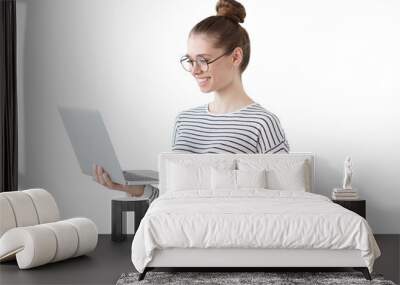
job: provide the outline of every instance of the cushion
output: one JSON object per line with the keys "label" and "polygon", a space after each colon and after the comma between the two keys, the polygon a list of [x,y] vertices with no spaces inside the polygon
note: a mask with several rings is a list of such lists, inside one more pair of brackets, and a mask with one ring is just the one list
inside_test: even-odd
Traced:
{"label": "cushion", "polygon": [[47,262],[55,262],[66,259],[70,257],[73,257],[77,250],[79,238],[78,233],[75,229],[72,224],[64,221],[59,221],[57,222],[48,223],[41,225],[44,227],[50,228],[50,229],[56,240],[58,245],[55,251],[55,255]]}
{"label": "cushion", "polygon": [[276,158],[272,159],[268,158],[251,159],[247,158],[240,158],[237,160],[238,170],[256,170],[267,169],[267,188],[274,190],[304,191],[311,191],[310,178],[311,176],[309,164],[309,160],[291,160]]}
{"label": "cushion", "polygon": [[214,190],[219,190],[223,189],[230,190],[235,190],[236,188],[236,170],[230,169],[218,169],[212,166],[211,171],[211,189]]}
{"label": "cushion", "polygon": [[0,194],[0,218],[1,216],[0,223],[0,237],[6,232],[10,229],[14,228],[17,226],[14,213],[11,205],[9,201],[5,196]]}
{"label": "cushion", "polygon": [[222,190],[228,191],[239,190],[242,188],[266,188],[267,184],[267,178],[265,169],[239,170],[221,169],[211,168],[211,189],[215,191]]}
{"label": "cushion", "polygon": [[22,191],[11,191],[9,192],[5,192],[1,193],[1,196],[6,199],[13,211],[15,222],[17,227],[35,225],[39,223],[38,215],[37,214],[34,203],[30,196]]}
{"label": "cushion", "polygon": [[53,222],[61,220],[58,207],[56,202],[54,198],[51,193],[46,190],[42,188],[30,188],[32,189],[23,190],[22,192],[29,195],[34,203],[35,208],[38,218],[38,223],[40,224]]}
{"label": "cushion", "polygon": [[235,166],[235,160],[222,159],[213,161],[207,161],[199,159],[179,159],[175,160],[167,161],[167,172],[166,187],[167,191],[180,191],[198,189],[211,190],[211,168],[220,169],[229,169],[233,170]]}
{"label": "cushion", "polygon": [[236,169],[237,179],[237,187],[238,189],[243,188],[267,188],[267,173],[266,169],[244,170],[239,170],[241,169],[237,170]]}

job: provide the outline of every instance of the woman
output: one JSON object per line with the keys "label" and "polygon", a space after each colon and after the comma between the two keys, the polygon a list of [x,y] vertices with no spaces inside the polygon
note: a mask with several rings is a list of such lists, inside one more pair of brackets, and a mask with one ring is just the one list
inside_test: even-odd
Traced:
{"label": "woman", "polygon": [[[196,80],[203,93],[215,92],[213,102],[182,111],[176,116],[172,139],[172,151],[192,153],[288,153],[290,148],[284,132],[277,117],[249,97],[244,90],[241,77],[249,62],[250,56],[250,43],[248,33],[239,23],[243,23],[246,15],[245,8],[235,0],[223,0],[216,4],[217,15],[208,17],[195,25],[189,33],[188,42],[188,52],[180,61],[184,69],[192,74]],[[94,176],[99,183],[111,189],[125,191],[134,196],[142,196],[144,191],[144,186],[131,186],[114,183],[99,165],[94,167]]]}

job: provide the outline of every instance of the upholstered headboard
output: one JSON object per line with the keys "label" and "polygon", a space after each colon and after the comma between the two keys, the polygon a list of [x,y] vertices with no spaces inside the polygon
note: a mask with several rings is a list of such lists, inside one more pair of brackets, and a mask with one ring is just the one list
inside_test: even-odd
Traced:
{"label": "upholstered headboard", "polygon": [[217,161],[221,160],[228,161],[232,160],[237,165],[236,161],[240,158],[253,159],[265,159],[272,162],[285,160],[289,162],[296,161],[304,161],[307,163],[309,171],[307,177],[310,187],[309,191],[314,193],[315,166],[314,168],[314,155],[311,153],[301,153],[279,154],[224,154],[196,154],[188,153],[166,152],[161,152],[158,157],[159,185],[158,187],[161,194],[165,193],[167,182],[167,166],[169,161],[194,160],[206,163],[210,163],[213,161]]}

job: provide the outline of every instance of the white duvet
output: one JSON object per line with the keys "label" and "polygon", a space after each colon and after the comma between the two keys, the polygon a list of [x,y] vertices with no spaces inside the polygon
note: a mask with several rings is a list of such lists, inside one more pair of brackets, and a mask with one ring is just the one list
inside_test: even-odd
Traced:
{"label": "white duvet", "polygon": [[187,248],[189,247],[204,248],[298,248],[337,249],[359,249],[367,267],[372,272],[374,260],[380,256],[380,252],[367,221],[360,216],[334,203],[324,196],[307,192],[257,189],[239,190],[241,191],[213,193],[190,191],[171,192],[162,195],[153,202],[142,220],[133,240],[131,256],[135,268],[141,273],[152,258],[154,249],[161,249],[171,247]]}

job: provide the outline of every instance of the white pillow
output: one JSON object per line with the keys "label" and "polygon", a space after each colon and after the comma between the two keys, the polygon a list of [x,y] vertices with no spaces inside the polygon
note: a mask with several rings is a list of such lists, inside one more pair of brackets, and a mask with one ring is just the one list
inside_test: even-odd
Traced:
{"label": "white pillow", "polygon": [[170,162],[168,166],[168,170],[169,174],[168,179],[168,185],[167,189],[174,191],[180,191],[198,189],[208,187],[204,183],[208,171],[210,171],[209,167],[197,167],[189,165],[184,165],[172,162]]}
{"label": "white pillow", "polygon": [[242,188],[266,188],[267,184],[267,178],[265,169],[256,170],[239,170],[223,169],[219,169],[211,168],[211,189],[215,191],[228,190],[230,191],[239,190]]}
{"label": "white pillow", "polygon": [[200,190],[211,190],[211,168],[222,169],[234,169],[235,165],[235,160],[225,160],[207,161],[199,159],[194,160],[190,159],[180,159],[174,161],[172,160],[167,162],[166,170],[167,174],[166,181],[166,191],[178,191],[193,190],[195,189]]}
{"label": "white pillow", "polygon": [[226,189],[229,190],[235,190],[236,188],[236,170],[228,169],[217,169],[213,167],[211,169],[211,189],[214,190]]}
{"label": "white pillow", "polygon": [[237,180],[237,187],[238,189],[243,188],[267,188],[267,173],[266,169],[256,169],[254,170],[236,170]]}
{"label": "white pillow", "polygon": [[307,160],[293,160],[277,158],[267,158],[269,159],[261,158],[257,159],[239,158],[237,161],[239,170],[244,170],[267,169],[267,189],[280,190],[305,191],[311,192],[311,187],[309,161]]}
{"label": "white pillow", "polygon": [[299,162],[297,163],[283,164],[278,167],[275,167],[268,172],[268,188],[272,189],[281,190],[306,191],[307,191],[308,187],[305,173],[304,162]]}

